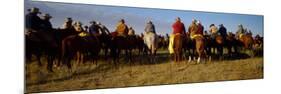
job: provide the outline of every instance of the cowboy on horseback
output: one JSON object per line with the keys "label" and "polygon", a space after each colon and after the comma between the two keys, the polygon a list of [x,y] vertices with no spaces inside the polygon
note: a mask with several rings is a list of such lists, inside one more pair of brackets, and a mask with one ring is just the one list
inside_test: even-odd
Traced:
{"label": "cowboy on horseback", "polygon": [[156,33],[155,27],[152,21],[149,20],[146,24],[144,30],[145,32],[142,34],[144,43],[145,44],[147,49],[150,53],[150,58],[151,56],[150,61],[151,59],[150,63],[151,62],[155,61],[156,52],[158,47],[158,35]]}
{"label": "cowboy on horseback", "polygon": [[221,25],[220,23],[218,33],[224,38],[222,39],[226,39],[227,35],[227,30],[222,23]]}
{"label": "cowboy on horseback", "polygon": [[192,22],[189,27],[188,31],[190,35],[190,37],[192,40],[196,37],[200,36],[203,37],[204,29],[204,28],[200,21],[198,21],[194,19],[193,18]]}
{"label": "cowboy on horseback", "polygon": [[246,33],[246,29],[244,29],[242,24],[239,24],[238,27],[238,29],[236,33],[236,36],[238,39],[241,38],[242,35]]}
{"label": "cowboy on horseback", "polygon": [[129,27],[128,35],[131,36],[135,36],[135,30],[131,27]]}
{"label": "cowboy on horseback", "polygon": [[[25,17],[26,23],[26,29],[25,34],[27,35],[28,39],[35,41],[39,41],[47,43],[53,44],[53,40],[54,41],[51,37],[50,33],[48,32],[43,32],[45,31],[52,30],[52,27],[50,21],[49,23],[49,19],[52,17],[49,15],[44,15],[43,20],[37,15],[42,13],[38,10],[40,9],[35,7],[32,8],[31,8],[29,13],[25,16],[26,18]],[[46,25],[46,21],[47,23],[49,25]]]}
{"label": "cowboy on horseback", "polygon": [[76,32],[80,33],[84,31],[83,26],[82,28],[82,23],[79,21],[78,21],[74,23],[73,26],[76,31]]}
{"label": "cowboy on horseback", "polygon": [[26,24],[25,22],[26,28],[27,30],[28,28],[31,32],[33,31],[36,32],[34,31],[38,31],[42,28],[40,28],[42,23],[42,21],[38,15],[38,14],[42,14],[41,13],[38,8],[34,7],[32,8],[31,8],[29,13],[25,16]]}
{"label": "cowboy on horseback", "polygon": [[62,29],[73,29],[72,22],[73,22],[72,18],[68,17],[66,19],[65,17],[65,22],[63,24]]}
{"label": "cowboy on horseback", "polygon": [[211,24],[210,27],[209,31],[211,35],[211,38],[214,39],[218,34],[218,28],[214,25],[216,24]]}
{"label": "cowboy on horseback", "polygon": [[90,24],[89,29],[89,33],[92,35],[96,36],[100,35],[101,28],[100,27],[96,22],[97,21],[91,21]]}
{"label": "cowboy on horseback", "polygon": [[148,21],[145,27],[145,32],[148,33],[152,33],[156,34],[155,27],[153,23],[151,22],[153,21]]}
{"label": "cowboy on horseback", "polygon": [[128,34],[128,27],[125,23],[125,20],[123,19],[121,19],[118,23],[116,27],[115,33],[116,31],[117,35],[117,36],[121,36],[126,37]]}
{"label": "cowboy on horseback", "polygon": [[52,31],[53,30],[52,23],[51,25],[50,19],[53,17],[48,14],[44,14],[42,20],[42,26],[44,30],[48,31]]}
{"label": "cowboy on horseback", "polygon": [[106,35],[110,34],[109,30],[108,29],[105,25],[101,24],[101,22],[97,22],[97,24],[99,27],[102,35]]}
{"label": "cowboy on horseback", "polygon": [[170,54],[174,53],[173,45],[175,44],[173,44],[174,40],[174,36],[179,34],[180,35],[185,35],[186,30],[185,29],[184,24],[182,23],[180,18],[178,17],[177,17],[174,24],[172,25],[173,31],[171,35],[170,34],[169,50]]}

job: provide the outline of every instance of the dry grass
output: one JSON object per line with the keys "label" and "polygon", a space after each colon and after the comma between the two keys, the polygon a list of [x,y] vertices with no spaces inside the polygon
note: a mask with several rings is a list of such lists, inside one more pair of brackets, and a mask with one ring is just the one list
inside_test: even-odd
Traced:
{"label": "dry grass", "polygon": [[165,62],[154,64],[145,63],[145,64],[136,63],[131,65],[127,63],[122,63],[117,66],[119,67],[114,66],[112,63],[108,63],[104,61],[100,61],[98,65],[88,63],[81,65],[75,65],[71,72],[64,67],[59,69],[55,68],[55,73],[48,73],[46,69],[46,64],[42,67],[38,67],[36,63],[26,64],[26,88],[27,92],[35,92],[58,91],[69,90],[90,89],[116,87],[138,86],[149,85],[169,84],[178,83],[191,83],[195,82],[218,81],[231,80],[250,79],[254,79],[263,78],[263,58],[252,58],[239,60],[225,61],[220,61],[208,62],[205,64],[201,64],[189,63],[185,62],[173,63],[168,60],[164,60]]}

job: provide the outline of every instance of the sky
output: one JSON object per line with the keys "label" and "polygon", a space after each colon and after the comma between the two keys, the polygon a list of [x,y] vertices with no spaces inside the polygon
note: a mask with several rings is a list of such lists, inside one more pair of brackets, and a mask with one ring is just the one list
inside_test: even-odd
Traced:
{"label": "sky", "polygon": [[172,25],[175,21],[176,16],[177,18],[179,16],[187,29],[193,19],[199,20],[205,26],[205,30],[209,30],[209,25],[214,23],[217,27],[220,24],[224,24],[228,32],[236,32],[240,23],[249,30],[251,30],[254,35],[258,34],[263,36],[263,25],[264,17],[260,15],[248,15],[242,14],[222,13],[204,12],[184,10],[171,10],[163,9],[141,8],[128,7],[108,6],[101,5],[81,4],[59,3],[35,1],[25,0],[25,14],[28,8],[36,7],[39,8],[42,13],[49,13],[52,17],[51,22],[54,28],[62,27],[63,22],[66,17],[71,17],[75,21],[81,21],[83,25],[89,25],[89,22],[93,20],[98,21],[105,25],[111,32],[115,30],[115,26],[120,19],[125,19],[125,21],[128,26],[132,26],[135,30],[137,34],[144,32],[144,28],[146,23],[150,20],[154,23],[156,30],[157,34],[161,34],[163,35],[167,33],[170,34],[172,31]]}

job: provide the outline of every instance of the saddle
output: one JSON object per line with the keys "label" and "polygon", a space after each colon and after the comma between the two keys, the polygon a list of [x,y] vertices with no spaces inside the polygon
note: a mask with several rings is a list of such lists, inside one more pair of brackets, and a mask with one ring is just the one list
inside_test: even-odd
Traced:
{"label": "saddle", "polygon": [[83,37],[88,36],[86,35],[90,35],[89,34],[85,32],[82,32],[78,34],[78,36]]}

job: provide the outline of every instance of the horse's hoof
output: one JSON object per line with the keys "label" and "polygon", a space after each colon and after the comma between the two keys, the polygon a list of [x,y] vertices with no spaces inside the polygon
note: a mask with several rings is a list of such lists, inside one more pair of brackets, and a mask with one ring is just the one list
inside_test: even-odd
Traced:
{"label": "horse's hoof", "polygon": [[197,64],[199,64],[201,60],[200,59],[199,57],[197,60]]}

